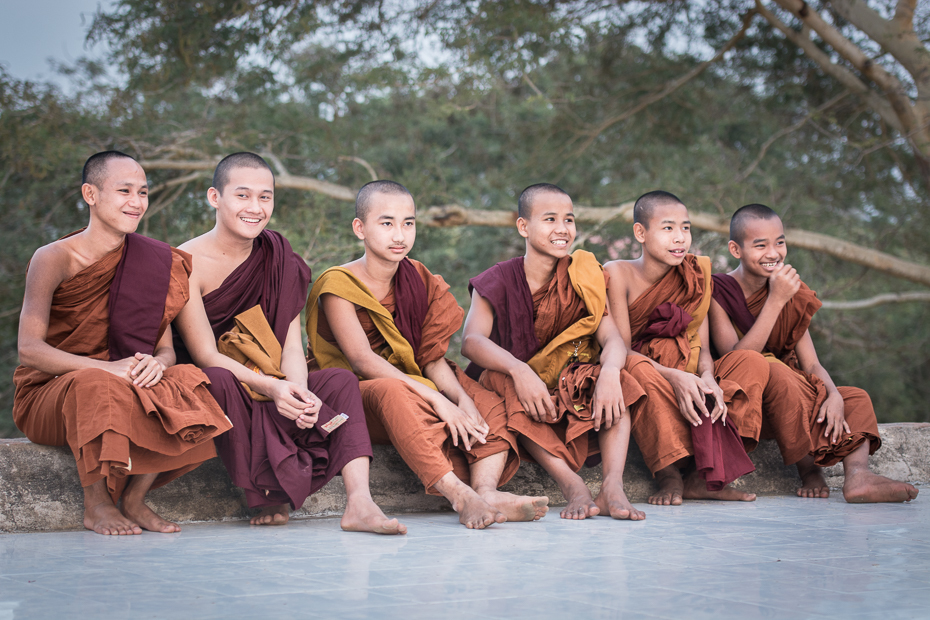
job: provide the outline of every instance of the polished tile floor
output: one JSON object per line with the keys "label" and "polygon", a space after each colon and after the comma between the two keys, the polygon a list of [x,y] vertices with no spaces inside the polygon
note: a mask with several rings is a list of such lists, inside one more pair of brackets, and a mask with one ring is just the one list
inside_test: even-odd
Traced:
{"label": "polished tile floor", "polygon": [[714,618],[814,618],[875,619],[930,618],[930,496],[908,505],[846,505],[841,499],[805,500],[789,497],[763,497],[749,505],[694,502],[682,507],[647,507],[648,520],[633,524],[598,518],[582,522],[563,521],[553,512],[539,523],[499,525],[485,531],[466,531],[452,513],[407,515],[408,536],[396,538],[341,532],[337,519],[309,519],[276,528],[251,527],[244,522],[185,525],[180,535],[153,534],[111,539],[84,532],[0,535],[0,619],[81,617],[86,618],[444,618]]}

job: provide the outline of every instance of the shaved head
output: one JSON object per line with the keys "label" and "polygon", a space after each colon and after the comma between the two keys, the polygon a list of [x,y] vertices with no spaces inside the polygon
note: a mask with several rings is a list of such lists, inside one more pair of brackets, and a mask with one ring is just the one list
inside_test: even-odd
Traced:
{"label": "shaved head", "polygon": [[637,199],[634,205],[633,214],[633,222],[641,224],[648,229],[650,220],[656,208],[661,206],[670,205],[680,205],[684,206],[682,201],[677,196],[665,191],[658,190],[644,194]]}
{"label": "shaved head", "polygon": [[230,177],[233,170],[240,167],[256,169],[265,169],[269,171],[274,179],[274,174],[270,167],[264,159],[255,153],[247,152],[239,152],[229,155],[221,160],[217,166],[213,175],[212,186],[221,194],[230,181]]}
{"label": "shaved head", "polygon": [[565,196],[570,199],[569,194],[559,187],[553,184],[545,183],[538,183],[530,186],[524,189],[519,197],[518,204],[518,217],[529,220],[532,214],[532,205],[535,199],[540,195],[546,193],[552,193]]}
{"label": "shaved head", "polygon": [[82,173],[82,184],[91,184],[98,188],[102,188],[107,175],[107,165],[111,160],[124,158],[129,160],[136,161],[133,157],[119,151],[111,150],[94,154],[85,162]]}
{"label": "shaved head", "polygon": [[394,181],[386,180],[377,180],[365,184],[358,192],[355,205],[355,217],[364,222],[372,207],[374,198],[377,194],[398,195],[404,195],[408,196],[413,200],[412,194],[401,184]]}
{"label": "shaved head", "polygon": [[759,219],[766,220],[780,217],[777,213],[767,206],[760,204],[750,204],[742,207],[735,212],[731,218],[730,225],[730,239],[742,247],[745,239],[745,233],[746,227],[749,221]]}

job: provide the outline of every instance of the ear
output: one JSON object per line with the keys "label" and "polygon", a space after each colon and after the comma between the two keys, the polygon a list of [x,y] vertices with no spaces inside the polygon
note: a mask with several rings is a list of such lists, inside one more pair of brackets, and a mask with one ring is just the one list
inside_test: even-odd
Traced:
{"label": "ear", "polygon": [[364,227],[364,223],[358,218],[354,218],[351,225],[353,232],[358,239],[363,241],[365,240]]}
{"label": "ear", "polygon": [[640,223],[635,223],[633,227],[633,231],[634,237],[640,244],[644,243],[645,237],[646,229],[644,225]]}
{"label": "ear", "polygon": [[218,203],[220,195],[217,189],[213,187],[210,187],[207,192],[207,196],[209,204],[215,209],[219,208],[218,207]]}
{"label": "ear", "polygon": [[741,259],[741,248],[739,244],[732,240],[728,241],[728,249],[731,255],[735,258],[739,260]]}
{"label": "ear", "polygon": [[527,229],[528,225],[528,221],[522,217],[518,217],[516,221],[516,226],[519,234],[524,238],[528,238],[529,234]]}
{"label": "ear", "polygon": [[81,188],[81,194],[83,199],[88,206],[94,206],[98,199],[99,191],[97,187],[89,183],[84,183]]}

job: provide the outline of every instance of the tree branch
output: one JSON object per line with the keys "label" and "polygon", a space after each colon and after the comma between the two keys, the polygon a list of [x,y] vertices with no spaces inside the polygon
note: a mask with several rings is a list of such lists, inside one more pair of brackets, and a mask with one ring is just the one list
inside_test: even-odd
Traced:
{"label": "tree branch", "polygon": [[720,61],[726,53],[735,46],[738,41],[742,39],[748,29],[757,10],[752,8],[744,15],[741,28],[711,59],[700,64],[681,76],[664,85],[660,90],[645,96],[632,107],[621,113],[602,122],[590,132],[588,137],[576,152],[575,156],[582,154],[604,131],[613,125],[629,118],[651,105],[667,97],[698,76],[713,64]]}
{"label": "tree branch", "polygon": [[337,158],[341,161],[351,161],[356,163],[364,167],[371,177],[371,180],[374,181],[378,180],[378,176],[373,167],[365,160],[359,157],[353,156],[340,156]]}
{"label": "tree branch", "polygon": [[768,150],[774,142],[782,137],[800,129],[810,120],[816,115],[818,115],[844,98],[849,94],[847,91],[829,100],[811,112],[794,125],[782,129],[774,134],[763,144],[757,157],[747,168],[734,179],[734,182],[739,183],[746,179],[758,166],[764,158]]}
{"label": "tree branch", "polygon": [[[885,253],[822,234],[796,229],[788,229],[785,234],[793,246],[827,254],[848,262],[865,266],[899,278],[930,286],[930,267],[907,261]],[[421,211],[421,222],[431,227],[474,226],[507,227],[513,226],[517,217],[516,212],[509,210],[483,210],[466,208],[456,204],[429,207]],[[278,176],[275,186],[317,192],[345,202],[354,202],[356,193],[352,188],[310,178],[291,175],[272,154],[269,158],[283,173]],[[606,207],[576,206],[574,210],[577,222],[587,224],[600,224],[616,219],[632,223],[633,202],[627,202],[618,206]],[[724,234],[729,232],[729,219],[722,216],[690,211],[692,227]],[[169,169],[200,170],[211,169],[216,163],[211,160],[175,162],[171,160],[152,160],[140,162],[145,169]]]}
{"label": "tree branch", "polygon": [[930,292],[915,291],[917,292],[893,293],[881,294],[870,298],[858,300],[846,301],[831,301],[827,300],[823,301],[823,308],[835,310],[854,310],[871,308],[890,303],[923,302],[930,302]]}
{"label": "tree branch", "polygon": [[756,0],[756,10],[773,26],[784,34],[786,38],[804,51],[824,72],[838,81],[851,91],[863,97],[870,107],[878,113],[885,122],[899,132],[905,133],[904,125],[890,104],[875,93],[858,77],[851,71],[832,62],[828,56],[807,36],[800,33],[789,27],[763,5],[760,0]]}

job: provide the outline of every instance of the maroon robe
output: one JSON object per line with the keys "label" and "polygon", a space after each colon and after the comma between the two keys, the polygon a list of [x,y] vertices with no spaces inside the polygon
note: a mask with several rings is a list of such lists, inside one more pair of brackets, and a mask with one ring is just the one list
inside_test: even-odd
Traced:
{"label": "maroon robe", "polygon": [[[295,509],[301,506],[308,496],[321,488],[349,462],[361,456],[372,456],[357,379],[351,372],[335,369],[310,373],[306,386],[323,401],[317,425],[310,429],[299,429],[295,422],[281,415],[273,402],[254,401],[229,370],[208,367],[205,371],[211,381],[210,391],[233,423],[234,429],[216,439],[217,449],[234,483],[244,489],[250,507],[255,508],[289,503]],[[251,255],[224,280],[220,287],[203,297],[204,306],[216,339],[233,327],[235,316],[259,304],[282,347],[290,324],[300,312],[306,299],[310,277],[310,270],[280,233],[266,230],[254,241]],[[320,426],[339,413],[348,414],[348,420],[330,434]],[[179,345],[179,358],[188,352]]]}
{"label": "maroon robe", "polygon": [[[691,426],[691,436],[697,470],[700,476],[705,479],[707,491],[719,491],[738,478],[755,470],[754,465],[745,452],[742,440],[734,423],[725,424],[721,418],[710,424],[706,423],[696,426]],[[684,333],[692,320],[691,315],[679,306],[670,302],[657,305],[648,318],[646,326],[641,332],[632,346],[638,353],[648,341],[658,338],[675,338]],[[705,398],[705,405],[708,411],[712,411],[716,403],[712,395]]]}

